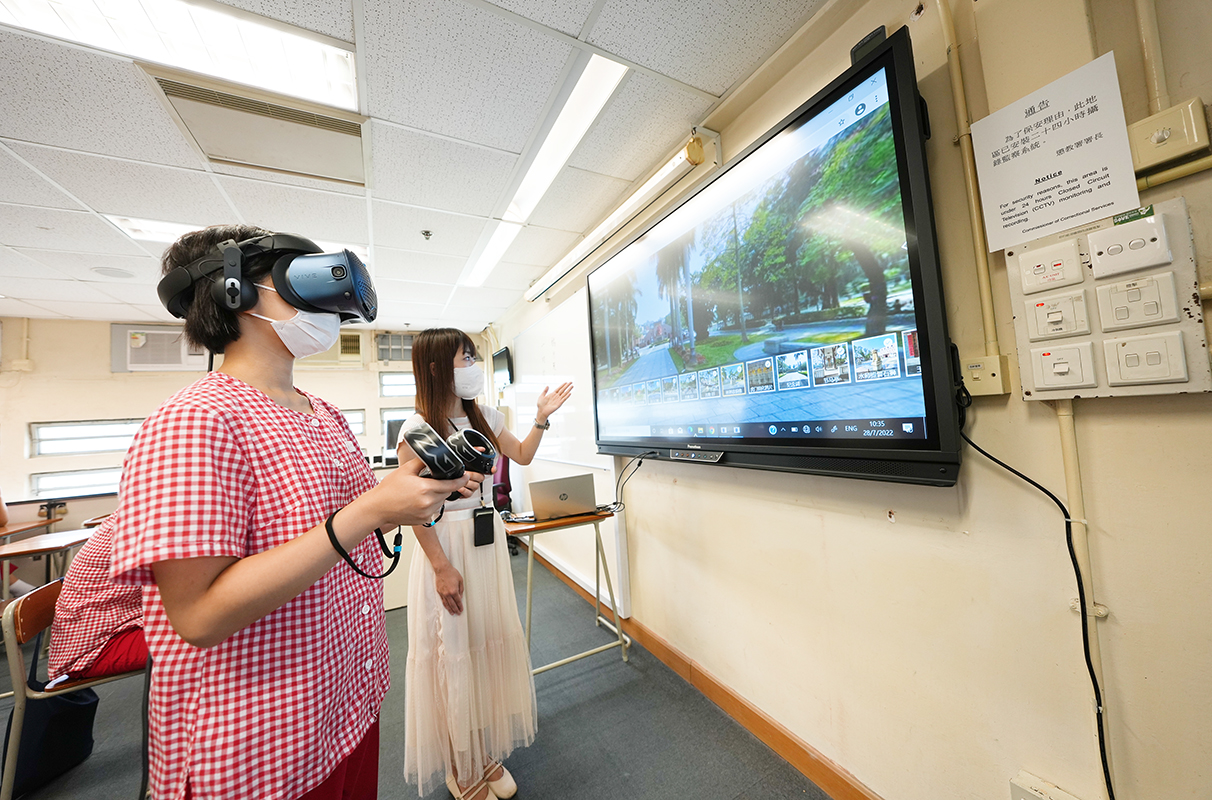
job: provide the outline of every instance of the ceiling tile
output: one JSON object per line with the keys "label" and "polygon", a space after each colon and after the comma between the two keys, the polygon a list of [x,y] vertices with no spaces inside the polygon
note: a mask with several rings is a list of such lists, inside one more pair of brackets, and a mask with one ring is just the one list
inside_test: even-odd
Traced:
{"label": "ceiling tile", "polygon": [[251,180],[223,176],[218,179],[246,221],[271,231],[295,233],[310,238],[345,244],[366,244],[368,240],[366,202],[364,198],[335,193],[316,191]]}
{"label": "ceiling tile", "polygon": [[0,215],[0,243],[14,247],[69,250],[114,254],[145,255],[134,242],[111,225],[90,213],[18,206],[4,206]]}
{"label": "ceiling tile", "polygon": [[[414,251],[420,253],[442,255],[468,256],[475,246],[486,223],[486,219],[464,216],[377,201],[373,203],[373,212],[376,248],[380,245]],[[428,241],[421,234],[421,230],[429,230],[433,234]]]}
{"label": "ceiling tile", "polygon": [[0,298],[0,317],[6,317],[23,318],[27,317],[40,318],[58,318],[64,315],[22,301],[6,298]]}
{"label": "ceiling tile", "polygon": [[[160,266],[157,259],[147,256],[121,256],[42,250],[27,250],[20,251],[22,255],[50,268],[45,272],[56,273],[78,280],[125,285],[133,282],[156,283],[160,276]],[[95,268],[124,270],[133,274],[131,278],[109,277],[96,273]]]}
{"label": "ceiling tile", "polygon": [[491,288],[518,289],[523,291],[546,272],[548,266],[540,266],[508,263],[502,262],[495,267],[485,281],[485,286]]}
{"label": "ceiling tile", "polygon": [[550,266],[560,258],[581,238],[580,234],[529,225],[520,232],[502,260],[515,263],[542,266]]}
{"label": "ceiling tile", "polygon": [[392,298],[391,302],[398,302],[406,304],[428,304],[444,306],[450,297],[453,287],[448,285],[388,280],[376,282],[376,287],[378,291],[380,308],[387,304],[383,299],[383,294]]}
{"label": "ceiling tile", "polygon": [[362,186],[268,170],[251,168],[221,163],[211,163],[211,169],[217,173],[262,181],[360,196],[365,197],[365,188]]}
{"label": "ceiling tile", "polygon": [[49,148],[13,143],[12,147],[20,156],[95,210],[102,213],[207,226],[230,221],[234,214],[209,175],[203,171],[179,169]]}
{"label": "ceiling tile", "polygon": [[140,306],[162,306],[157,295],[155,283],[122,283],[115,281],[106,282],[92,281],[84,281],[85,285],[101,293],[116,302]]}
{"label": "ceiling tile", "polygon": [[354,42],[354,24],[351,0],[218,0],[220,3],[322,34],[350,43]]}
{"label": "ceiling tile", "polygon": [[607,0],[588,38],[589,43],[718,96],[749,74],[769,52],[786,41],[822,3],[818,0]]}
{"label": "ceiling tile", "polygon": [[457,210],[465,213],[489,215],[511,176],[517,156],[406,130],[377,122],[371,126],[372,138],[373,186],[375,197],[443,210]]}
{"label": "ceiling tile", "polygon": [[132,306],[122,303],[94,303],[51,300],[38,300],[30,303],[46,310],[72,319],[121,322],[150,322],[148,315]]}
{"label": "ceiling tile", "polygon": [[0,278],[36,278],[67,279],[69,276],[34,260],[25,254],[6,247],[0,247]]}
{"label": "ceiling tile", "polygon": [[4,280],[3,294],[10,298],[29,301],[45,301],[56,300],[89,303],[115,303],[120,301],[81,281],[71,280],[57,280],[22,278],[8,278]]}
{"label": "ceiling tile", "polygon": [[701,122],[710,107],[709,101],[642,73],[632,71],[623,86],[575,151],[568,162],[570,166],[623,179],[630,183],[657,166],[659,161],[668,157],[678,145],[689,139],[691,127]]}
{"label": "ceiling tile", "polygon": [[132,308],[136,309],[146,315],[151,319],[167,322],[179,322],[181,321],[174,317],[161,305],[152,305],[130,304]]}
{"label": "ceiling tile", "polygon": [[380,311],[375,323],[376,329],[398,329],[408,327],[415,329],[421,329],[434,326],[440,316],[444,305],[436,304],[424,304],[403,302],[397,298],[393,299],[389,296],[388,302],[380,304]]}
{"label": "ceiling tile", "polygon": [[0,148],[0,175],[4,175],[4,180],[0,182],[0,201],[25,205],[81,210],[85,207],[78,203],[16,158]]}
{"label": "ceiling tile", "polygon": [[376,280],[391,279],[453,285],[458,279],[466,263],[466,257],[428,254],[376,246],[373,267]]}
{"label": "ceiling tile", "polygon": [[566,166],[558,175],[542,198],[529,220],[533,225],[583,233],[617,207],[632,182],[625,180]]}
{"label": "ceiling tile", "polygon": [[495,321],[502,312],[494,312],[483,314],[470,314],[450,308],[442,316],[439,324],[443,327],[454,327],[470,333],[478,333]]}
{"label": "ceiling tile", "polygon": [[521,289],[515,290],[481,287],[458,287],[449,301],[448,311],[464,311],[464,316],[473,317],[483,316],[485,311],[502,311],[510,307],[520,299],[523,293]]}
{"label": "ceiling tile", "polygon": [[534,29],[457,0],[368,0],[364,1],[365,34],[360,45],[364,58],[368,107],[372,116],[519,153],[533,130],[571,52],[571,47]]}
{"label": "ceiling tile", "polygon": [[578,36],[597,0],[563,0],[554,3],[549,0],[490,0],[492,4],[572,36]]}
{"label": "ceiling tile", "polygon": [[153,83],[130,61],[0,29],[0,109],[0,136],[79,150],[180,166],[199,167],[199,159],[160,101]]}

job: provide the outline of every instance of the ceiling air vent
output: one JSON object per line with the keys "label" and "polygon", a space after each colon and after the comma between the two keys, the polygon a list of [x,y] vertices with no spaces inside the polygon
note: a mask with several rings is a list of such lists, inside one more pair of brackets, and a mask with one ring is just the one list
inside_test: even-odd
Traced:
{"label": "ceiling air vent", "polygon": [[185,131],[212,162],[264,169],[363,185],[365,180],[360,126],[366,119],[356,114],[156,65],[140,64],[155,80]]}

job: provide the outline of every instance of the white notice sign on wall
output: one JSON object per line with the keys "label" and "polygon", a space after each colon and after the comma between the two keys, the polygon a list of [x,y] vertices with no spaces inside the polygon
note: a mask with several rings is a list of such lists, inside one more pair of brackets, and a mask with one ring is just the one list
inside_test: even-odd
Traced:
{"label": "white notice sign on wall", "polygon": [[1113,55],[1108,53],[1016,102],[972,124],[972,134],[990,252],[1139,207],[1139,200]]}

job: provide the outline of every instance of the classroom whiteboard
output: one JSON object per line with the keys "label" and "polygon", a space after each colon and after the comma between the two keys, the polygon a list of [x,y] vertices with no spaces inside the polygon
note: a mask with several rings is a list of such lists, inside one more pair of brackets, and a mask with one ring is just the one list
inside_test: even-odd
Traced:
{"label": "classroom whiteboard", "polygon": [[[575,386],[571,397],[553,417],[535,458],[529,466],[512,465],[514,509],[530,510],[528,482],[588,473],[593,475],[597,502],[601,505],[615,500],[615,458],[597,453],[594,419],[592,369],[586,289],[580,290],[514,338],[511,345],[515,382],[504,390],[504,403],[512,408],[518,438],[526,437],[535,415],[537,398],[544,387],[554,387],[571,380]],[[591,526],[537,535],[535,550],[593,594],[594,588],[594,544]],[[625,536],[617,536],[616,518],[601,523],[602,541],[622,616],[628,616],[629,600]],[[604,602],[608,602],[604,582],[600,590]]]}

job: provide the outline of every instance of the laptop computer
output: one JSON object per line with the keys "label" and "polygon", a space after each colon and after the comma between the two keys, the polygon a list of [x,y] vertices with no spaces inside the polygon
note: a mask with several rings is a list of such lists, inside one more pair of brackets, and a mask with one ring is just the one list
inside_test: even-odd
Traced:
{"label": "laptop computer", "polygon": [[593,474],[585,474],[529,483],[531,503],[536,521],[594,513],[596,509]]}

